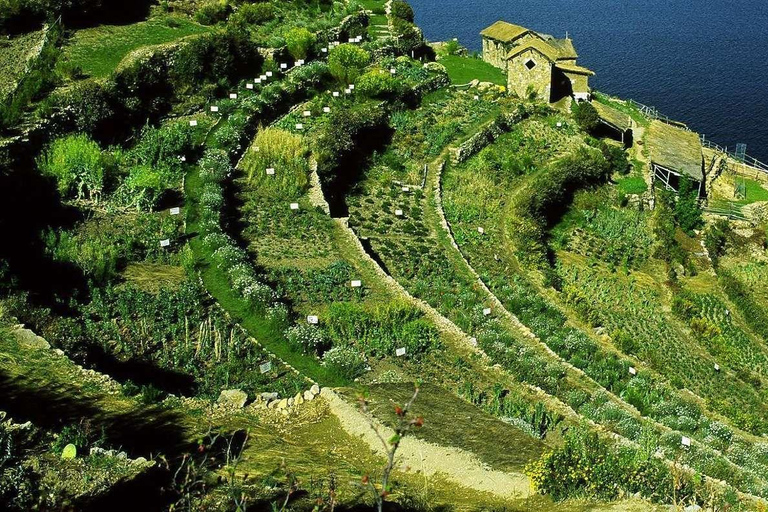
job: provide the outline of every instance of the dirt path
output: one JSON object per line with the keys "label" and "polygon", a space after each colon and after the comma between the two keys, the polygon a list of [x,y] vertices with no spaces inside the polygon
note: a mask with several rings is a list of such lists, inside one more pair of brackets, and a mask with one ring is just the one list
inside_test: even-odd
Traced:
{"label": "dirt path", "polygon": [[[506,499],[517,499],[526,498],[532,494],[527,476],[519,473],[509,473],[489,469],[475,455],[463,450],[436,445],[407,436],[401,443],[397,456],[397,466],[411,472],[418,472],[429,478],[439,474],[458,485]],[[363,413],[355,406],[345,401],[329,388],[324,388],[321,393],[329,405],[330,410],[339,420],[344,430],[351,436],[362,440],[378,455],[385,456],[384,448]],[[392,430],[376,422],[384,438],[389,438],[395,434]]]}

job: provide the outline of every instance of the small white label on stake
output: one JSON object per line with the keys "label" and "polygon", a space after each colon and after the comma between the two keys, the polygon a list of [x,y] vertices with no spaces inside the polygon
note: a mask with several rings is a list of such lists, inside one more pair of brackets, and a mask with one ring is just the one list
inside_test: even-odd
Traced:
{"label": "small white label on stake", "polygon": [[262,80],[259,78],[258,78],[253,81],[257,84],[261,84]]}
{"label": "small white label on stake", "polygon": [[485,232],[485,231],[483,227],[478,227],[477,230],[479,234],[484,234]]}
{"label": "small white label on stake", "polygon": [[681,440],[681,445],[686,447],[690,447],[691,445],[691,439],[685,436],[683,436]]}
{"label": "small white label on stake", "polygon": [[267,77],[271,77],[273,76],[273,72],[271,71],[267,71],[266,74]]}
{"label": "small white label on stake", "polygon": [[557,125],[555,125],[559,128],[560,128],[564,125],[563,124],[562,122],[557,122]]}
{"label": "small white label on stake", "polygon": [[344,93],[347,94],[351,94],[352,89],[348,88],[344,90]]}
{"label": "small white label on stake", "polygon": [[484,308],[483,310],[483,314],[484,316],[488,316],[490,315],[492,311],[491,308]]}
{"label": "small white label on stake", "polygon": [[322,53],[326,53],[328,52],[328,48],[326,47],[322,48],[321,51]]}
{"label": "small white label on stake", "polygon": [[303,111],[303,116],[306,117],[310,117],[311,115],[311,111]]}
{"label": "small white label on stake", "polygon": [[349,38],[348,42],[351,43],[355,43],[356,41],[356,39],[354,38]]}
{"label": "small white label on stake", "polygon": [[246,86],[246,88],[250,90],[254,89],[254,84],[252,83],[247,83]]}
{"label": "small white label on stake", "polygon": [[180,207],[174,207],[170,209],[170,214],[173,215],[179,215],[180,213]]}
{"label": "small white label on stake", "polygon": [[301,60],[298,60],[298,65],[302,65],[306,63],[305,62],[303,59],[299,59]]}
{"label": "small white label on stake", "polygon": [[478,345],[477,339],[475,337],[471,337],[473,338],[470,338],[470,344],[475,347],[479,346]]}
{"label": "small white label on stake", "polygon": [[237,97],[238,97],[236,93],[230,93],[229,98],[232,99],[237,99]]}
{"label": "small white label on stake", "polygon": [[266,76],[268,75],[263,74],[259,77],[262,81],[266,81],[268,77]]}
{"label": "small white label on stake", "polygon": [[326,107],[328,106],[324,107],[323,108],[323,112],[326,113],[330,113],[331,110],[330,107]]}
{"label": "small white label on stake", "polygon": [[290,205],[290,209],[293,210],[298,210],[299,208],[299,204],[297,203],[291,203]]}
{"label": "small white label on stake", "polygon": [[629,367],[629,374],[633,376],[636,376],[637,374],[637,370],[633,367]]}
{"label": "small white label on stake", "polygon": [[304,127],[302,123],[297,123],[296,125],[296,129],[298,130],[302,130]]}
{"label": "small white label on stake", "polygon": [[169,239],[165,239],[160,241],[160,246],[162,247],[166,247],[170,246],[170,241]]}
{"label": "small white label on stake", "polygon": [[268,363],[261,364],[259,367],[261,374],[264,374],[270,372],[272,368],[272,366],[271,362],[266,362]]}
{"label": "small white label on stake", "polygon": [[391,68],[390,71],[391,74],[394,75],[396,74],[396,70],[395,68]]}
{"label": "small white label on stake", "polygon": [[396,356],[399,357],[404,356],[406,353],[406,349],[405,347],[401,347],[401,348],[396,349]]}
{"label": "small white label on stake", "polygon": [[403,216],[403,211],[399,209],[398,209],[396,210],[395,211],[395,215],[398,216]]}
{"label": "small white label on stake", "polygon": [[355,85],[354,84],[350,84],[349,87],[350,90],[354,90],[355,89]]}
{"label": "small white label on stake", "polygon": [[266,170],[266,174],[269,175],[274,175],[275,173],[275,169],[273,168],[267,168]]}
{"label": "small white label on stake", "polygon": [[196,120],[191,120],[190,119],[189,124],[192,127],[196,127],[198,125],[198,121]]}
{"label": "small white label on stake", "polygon": [[480,99],[479,95],[475,95],[474,97],[474,101],[475,99],[476,101]]}
{"label": "small white label on stake", "polygon": [[407,187],[402,187],[402,192],[410,192],[410,188],[406,186]]}
{"label": "small white label on stake", "polygon": [[287,63],[281,63],[280,66],[281,69],[287,69],[288,65]]}
{"label": "small white label on stake", "polygon": [[214,113],[219,111],[219,107],[217,106],[211,106],[210,108],[211,112],[215,112]]}
{"label": "small white label on stake", "polygon": [[332,94],[333,97],[339,97],[340,95],[341,94],[337,91],[334,91]]}
{"label": "small white label on stake", "polygon": [[307,318],[307,323],[312,325],[316,325],[319,323],[319,319],[317,316],[313,315],[309,315]]}
{"label": "small white label on stake", "polygon": [[351,287],[356,288],[362,287],[362,281],[360,280],[352,280],[351,283]]}
{"label": "small white label on stake", "polygon": [[720,367],[719,364],[716,363],[714,366],[715,371],[720,371]]}

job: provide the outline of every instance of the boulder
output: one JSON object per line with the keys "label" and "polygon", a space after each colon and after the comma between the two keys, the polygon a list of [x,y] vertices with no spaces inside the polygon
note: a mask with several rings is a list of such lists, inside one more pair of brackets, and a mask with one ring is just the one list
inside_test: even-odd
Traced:
{"label": "boulder", "polygon": [[217,403],[225,407],[236,408],[238,409],[243,408],[248,398],[246,393],[237,389],[233,389],[231,390],[223,390],[218,398]]}
{"label": "boulder", "polygon": [[263,394],[262,392],[260,396],[263,400],[268,401],[276,400],[279,398],[279,394],[277,392],[273,392],[269,393],[268,392],[264,392]]}
{"label": "boulder", "polygon": [[310,387],[310,392],[314,395],[316,395],[320,394],[320,388],[318,384],[313,384],[311,388]]}
{"label": "boulder", "polygon": [[32,331],[21,326],[18,326],[14,331],[14,335],[23,348],[30,350],[50,349],[50,344],[43,338],[37,335]]}
{"label": "boulder", "polygon": [[306,390],[303,394],[303,398],[305,401],[309,401],[313,400],[315,396],[310,390]]}
{"label": "boulder", "polygon": [[277,400],[275,408],[279,410],[284,410],[288,408],[288,400],[286,399],[282,399],[278,401]]}
{"label": "boulder", "polygon": [[300,405],[304,403],[304,400],[301,393],[297,393],[293,400],[294,405]]}

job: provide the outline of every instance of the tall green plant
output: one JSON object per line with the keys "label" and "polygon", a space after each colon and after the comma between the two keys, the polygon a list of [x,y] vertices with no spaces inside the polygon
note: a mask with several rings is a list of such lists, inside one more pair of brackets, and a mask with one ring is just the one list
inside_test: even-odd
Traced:
{"label": "tall green plant", "polygon": [[61,195],[70,197],[74,195],[77,199],[81,199],[87,194],[90,199],[98,199],[103,189],[105,174],[101,151],[97,143],[93,141],[86,135],[80,134],[55,140],[38,161],[39,168],[46,174],[55,178]]}
{"label": "tall green plant", "polygon": [[340,82],[345,84],[349,84],[355,81],[365,67],[370,63],[371,59],[370,53],[361,48],[351,44],[342,44],[332,49],[329,55],[328,63],[331,74]]}

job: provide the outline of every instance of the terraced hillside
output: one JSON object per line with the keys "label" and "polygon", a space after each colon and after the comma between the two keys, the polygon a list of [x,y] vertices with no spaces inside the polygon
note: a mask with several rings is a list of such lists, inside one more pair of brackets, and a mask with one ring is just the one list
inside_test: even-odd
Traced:
{"label": "terraced hillside", "polygon": [[[547,511],[765,510],[768,493],[768,453],[765,384],[768,296],[764,291],[766,228],[759,218],[738,222],[704,216],[699,202],[648,186],[644,140],[625,149],[581,123],[583,107],[509,96],[498,73],[448,43],[432,48],[423,40],[405,1],[164,2],[122,23],[82,0],[88,15],[75,24],[66,6],[42,61],[45,81],[28,90],[6,125],[0,176],[0,234],[9,242],[0,250],[0,502],[9,510],[490,510]],[[35,10],[0,13],[0,26],[34,26],[43,21]],[[651,122],[618,99],[595,97],[629,113],[640,128]],[[12,38],[12,42],[34,41],[41,31]]]}

